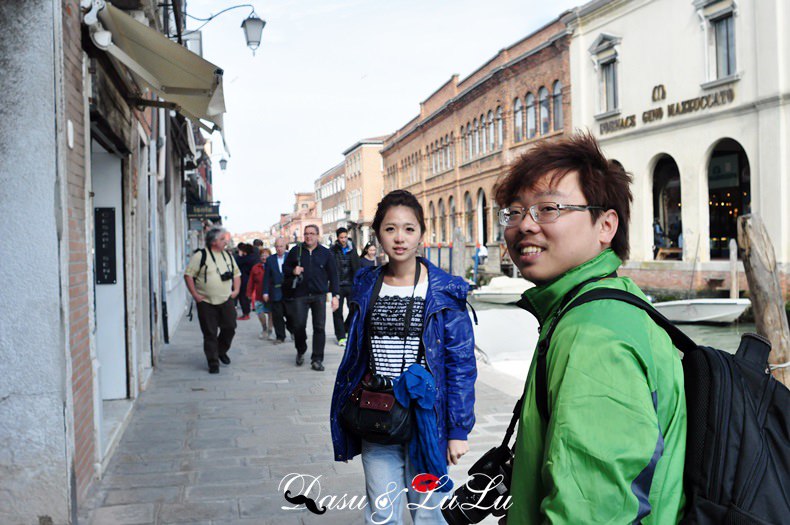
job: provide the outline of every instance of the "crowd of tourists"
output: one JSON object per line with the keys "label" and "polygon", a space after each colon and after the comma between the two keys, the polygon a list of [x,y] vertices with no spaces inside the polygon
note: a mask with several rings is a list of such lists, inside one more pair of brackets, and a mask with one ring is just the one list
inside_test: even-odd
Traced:
{"label": "crowd of tourists", "polygon": [[[403,189],[386,194],[379,203],[372,226],[378,246],[366,245],[359,254],[345,229],[336,230],[337,240],[328,248],[319,244],[319,227],[304,227],[304,240],[287,251],[284,239],[276,239],[274,255],[257,245],[239,244],[235,258],[226,252],[227,232],[217,228],[206,231],[206,249],[195,253],[186,271],[187,285],[197,304],[209,372],[218,373],[220,362],[226,364],[237,320],[234,302],[238,299],[242,321],[254,309],[261,323],[261,338],[273,329],[276,345],[284,342],[289,331],[296,349],[295,365],[302,366],[307,349],[307,317],[312,316],[311,369],[323,372],[327,300],[330,295],[334,332],[344,351],[336,376],[330,410],[330,424],[335,460],[345,462],[360,454],[365,477],[365,523],[400,523],[409,513],[414,523],[476,523],[492,513],[508,524],[597,523],[761,523],[732,505],[710,501],[702,488],[722,495],[721,484],[744,482],[720,476],[707,481],[689,468],[719,468],[723,461],[695,462],[690,447],[687,461],[687,430],[715,431],[687,417],[686,388],[676,334],[646,313],[645,296],[632,280],[616,273],[629,255],[629,223],[632,198],[631,177],[618,162],[606,159],[593,136],[584,133],[539,144],[518,159],[497,186],[496,199],[509,255],[524,278],[534,283],[518,304],[536,317],[542,327],[524,390],[502,444],[487,453],[470,470],[471,479],[449,496],[453,486],[448,469],[470,450],[467,439],[475,423],[475,384],[477,377],[473,326],[467,307],[468,282],[437,267],[419,254],[426,228],[423,208],[416,197]],[[766,515],[781,515],[782,499],[773,496]],[[771,459],[771,468],[746,480],[788,470]],[[387,257],[388,263],[377,266],[377,248]],[[519,327],[513,327],[513,345],[519,345]],[[477,474],[484,476],[483,484],[472,482]]]}

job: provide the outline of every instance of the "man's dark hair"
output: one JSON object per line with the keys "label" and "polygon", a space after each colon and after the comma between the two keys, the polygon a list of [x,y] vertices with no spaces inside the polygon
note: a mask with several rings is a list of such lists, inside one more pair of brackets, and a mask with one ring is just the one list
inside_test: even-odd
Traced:
{"label": "man's dark hair", "polygon": [[348,230],[344,227],[339,227],[336,231],[336,235],[338,238],[340,234],[343,233],[348,233]]}
{"label": "man's dark hair", "polygon": [[320,232],[318,226],[314,224],[309,224],[305,226],[303,230],[305,231],[309,228],[310,228],[314,229],[317,235],[321,233]]}
{"label": "man's dark hair", "polygon": [[263,246],[263,242],[261,239],[257,239],[257,238],[253,240],[253,246],[259,247]]}
{"label": "man's dark hair", "polygon": [[628,259],[630,251],[629,238],[630,207],[633,197],[630,188],[632,177],[618,161],[605,158],[596,139],[588,132],[579,132],[569,137],[554,141],[543,141],[528,151],[512,164],[506,176],[498,184],[495,191],[495,200],[500,207],[508,207],[522,191],[534,189],[543,176],[550,175],[549,185],[554,187],[566,174],[574,172],[578,174],[580,188],[589,205],[602,206],[605,210],[589,210],[593,223],[607,210],[614,210],[619,218],[617,230],[611,244],[613,250],[624,262]]}
{"label": "man's dark hair", "polygon": [[378,237],[379,230],[386,214],[389,209],[396,206],[404,206],[412,209],[417,219],[422,233],[424,233],[426,229],[424,218],[424,212],[422,206],[414,195],[408,191],[404,190],[394,190],[386,195],[379,203],[373,220],[372,227]]}

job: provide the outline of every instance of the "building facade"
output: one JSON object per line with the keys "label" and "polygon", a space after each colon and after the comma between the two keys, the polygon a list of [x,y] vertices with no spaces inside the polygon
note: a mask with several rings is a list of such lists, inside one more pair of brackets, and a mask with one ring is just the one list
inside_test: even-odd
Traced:
{"label": "building facade", "polygon": [[[164,33],[180,34],[183,24],[176,26],[172,9],[183,11],[185,1],[161,6],[151,0],[125,1],[123,10],[101,0],[78,2],[57,0],[29,3],[5,3],[1,9],[0,54],[6,73],[0,77],[0,111],[8,125],[0,134],[3,155],[0,164],[0,199],[7,216],[7,232],[13,238],[31,239],[30,247],[15,242],[4,254],[2,272],[12,277],[0,296],[0,324],[6,328],[0,349],[4,367],[0,390],[0,442],[13,453],[0,457],[0,523],[76,523],[80,503],[87,497],[94,481],[102,477],[136,401],[151,377],[161,348],[188,307],[182,275],[188,253],[187,166],[211,168],[195,146],[196,115],[172,112],[180,101],[149,86],[140,74],[167,85],[171,71],[155,69],[150,60],[191,61],[197,79],[207,62],[170,40]],[[213,75],[207,81],[206,103],[221,85],[221,78]],[[136,45],[155,47],[158,53],[145,53]],[[149,75],[151,69],[165,76]]]}
{"label": "building facade", "polygon": [[317,212],[317,205],[314,192],[295,192],[294,212],[287,214],[281,214],[281,234],[289,244],[295,244],[304,240],[303,234],[305,226],[312,225],[319,227],[319,233],[322,233],[322,224]]}
{"label": "building facade", "polygon": [[[790,118],[790,44],[780,29],[790,23],[790,13],[784,0],[746,1],[712,0],[596,0],[570,12],[564,18],[573,33],[571,45],[571,71],[574,126],[587,128],[599,139],[607,155],[621,163],[634,177],[634,199],[631,223],[631,260],[625,270],[641,285],[651,288],[718,291],[729,288],[729,242],[737,237],[737,217],[752,212],[761,215],[773,244],[786,292],[790,257],[790,144],[788,133]],[[741,288],[747,286],[740,263]]]}
{"label": "building facade", "polygon": [[347,214],[344,225],[349,231],[349,235],[355,244],[355,248],[359,250],[374,237],[371,227],[377,206],[383,194],[383,163],[381,151],[386,136],[360,140],[342,153],[345,157],[346,203]]}
{"label": "building facade", "polygon": [[323,224],[322,243],[329,245],[334,241],[337,228],[347,226],[345,179],[345,170],[346,162],[344,161],[325,172],[315,182],[315,197],[317,205],[317,212]]}
{"label": "building facade", "polygon": [[[384,165],[384,192],[403,187],[418,196],[426,212],[426,254],[432,261],[457,274],[464,274],[473,263],[472,257],[479,247],[485,246],[489,254],[482,270],[498,274],[504,253],[503,233],[497,222],[497,207],[492,198],[496,183],[514,159],[538,142],[562,136],[571,126],[568,54],[570,35],[564,23],[558,18],[548,24],[500,52],[462,81],[455,75],[421,104],[419,115],[388,138],[382,150]],[[452,259],[461,262],[451,269]]]}

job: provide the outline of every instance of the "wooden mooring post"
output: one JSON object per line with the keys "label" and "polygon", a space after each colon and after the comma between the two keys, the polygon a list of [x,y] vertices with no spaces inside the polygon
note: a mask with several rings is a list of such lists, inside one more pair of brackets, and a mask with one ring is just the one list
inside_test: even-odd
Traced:
{"label": "wooden mooring post", "polygon": [[790,332],[778,276],[774,249],[760,216],[754,214],[739,216],[737,223],[739,249],[744,266],[749,288],[749,294],[754,314],[757,332],[770,340],[772,347],[768,363],[779,366],[773,369],[774,376],[785,385],[790,386],[790,368],[786,365],[790,360]]}

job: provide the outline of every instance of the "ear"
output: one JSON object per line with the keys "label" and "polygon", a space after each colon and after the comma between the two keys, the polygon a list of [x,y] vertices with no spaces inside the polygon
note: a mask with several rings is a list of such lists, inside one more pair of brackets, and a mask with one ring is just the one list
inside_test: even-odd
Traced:
{"label": "ear", "polygon": [[618,228],[619,222],[619,218],[616,211],[612,209],[607,210],[598,218],[597,223],[599,234],[599,242],[606,247],[610,246]]}

